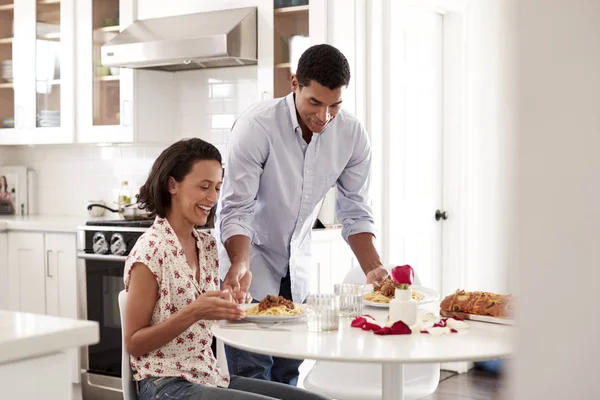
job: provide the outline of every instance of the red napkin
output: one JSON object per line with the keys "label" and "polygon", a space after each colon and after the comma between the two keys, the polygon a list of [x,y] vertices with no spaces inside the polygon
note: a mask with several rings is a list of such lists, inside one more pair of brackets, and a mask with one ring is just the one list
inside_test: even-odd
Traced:
{"label": "red napkin", "polygon": [[[376,334],[380,335],[397,334],[410,334],[413,332],[411,330],[404,322],[400,321],[395,322],[391,327],[383,327],[383,328],[371,321],[375,320],[372,316],[368,315],[364,315],[355,318],[350,325],[353,327],[360,328],[367,331],[372,331]],[[370,322],[367,318],[371,320]]]}

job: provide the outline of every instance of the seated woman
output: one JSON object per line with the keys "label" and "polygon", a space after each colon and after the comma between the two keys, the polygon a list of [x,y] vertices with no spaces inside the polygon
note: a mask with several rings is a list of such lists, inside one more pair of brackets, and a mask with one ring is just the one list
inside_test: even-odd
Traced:
{"label": "seated woman", "polygon": [[[180,399],[243,400],[290,399],[317,400],[326,398],[295,387],[271,382],[234,376],[230,378],[225,371],[219,369],[211,348],[212,336],[210,328],[217,320],[238,320],[244,318],[244,311],[233,300],[232,293],[219,290],[217,251],[214,240],[210,235],[196,231],[195,226],[205,225],[218,198],[223,175],[220,152],[212,145],[199,139],[181,140],[168,148],[156,159],[146,182],[140,190],[139,201],[141,207],[157,216],[151,228],[140,237],[126,261],[124,276],[125,286],[128,293],[124,331],[126,348],[131,355],[130,363],[137,383],[139,399]],[[235,293],[236,298],[241,298],[242,293]]]}

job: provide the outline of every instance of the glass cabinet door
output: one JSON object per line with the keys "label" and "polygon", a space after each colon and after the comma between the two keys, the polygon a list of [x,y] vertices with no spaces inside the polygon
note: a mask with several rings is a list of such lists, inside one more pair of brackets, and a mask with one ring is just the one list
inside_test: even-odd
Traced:
{"label": "glass cabinet door", "polygon": [[92,26],[93,32],[92,39],[93,75],[93,93],[92,97],[93,105],[93,125],[120,125],[120,68],[115,68],[102,66],[101,61],[101,46],[114,37],[119,31],[119,0],[93,0],[92,5]]}
{"label": "glass cabinet door", "polygon": [[13,49],[14,27],[14,4],[13,0],[0,0],[0,129],[7,128],[14,128],[15,120],[15,98],[13,84]]}
{"label": "glass cabinet door", "polygon": [[309,2],[306,0],[274,0],[274,98],[283,97],[290,93],[291,89],[291,75],[295,73],[299,57],[310,46],[309,27]]}
{"label": "glass cabinet door", "polygon": [[60,0],[38,0],[36,4],[36,34],[35,57],[36,95],[36,127],[61,127],[61,4]]}

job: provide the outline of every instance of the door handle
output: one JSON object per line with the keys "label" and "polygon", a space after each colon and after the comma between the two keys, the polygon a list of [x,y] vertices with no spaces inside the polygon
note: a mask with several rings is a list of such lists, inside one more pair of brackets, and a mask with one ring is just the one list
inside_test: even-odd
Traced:
{"label": "door handle", "polygon": [[436,222],[437,221],[441,220],[439,219],[445,220],[449,219],[448,218],[447,212],[445,211],[436,210],[435,215]]}
{"label": "door handle", "polygon": [[53,252],[50,250],[48,250],[46,256],[46,273],[47,277],[53,279],[53,275],[50,272],[50,254]]}

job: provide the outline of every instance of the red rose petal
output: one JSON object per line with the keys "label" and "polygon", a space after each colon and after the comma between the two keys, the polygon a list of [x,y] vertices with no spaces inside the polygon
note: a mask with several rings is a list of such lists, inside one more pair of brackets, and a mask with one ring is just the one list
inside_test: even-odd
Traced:
{"label": "red rose petal", "polygon": [[374,331],[375,334],[380,335],[384,335],[391,334],[391,328],[387,327],[385,327],[376,331]]}
{"label": "red rose petal", "polygon": [[362,328],[363,330],[372,331],[376,331],[381,330],[381,327],[378,325],[373,323],[367,322],[363,324]]}
{"label": "red rose petal", "polygon": [[391,333],[394,334],[411,334],[411,329],[402,321],[396,321],[391,327]]}
{"label": "red rose petal", "polygon": [[366,323],[366,319],[363,317],[355,317],[351,323],[351,327],[361,327]]}
{"label": "red rose petal", "polygon": [[450,329],[451,333],[455,333],[459,332],[455,329],[452,328]]}
{"label": "red rose petal", "polygon": [[433,327],[446,327],[447,325],[447,318],[441,318],[440,321],[434,324]]}
{"label": "red rose petal", "polygon": [[424,334],[428,334],[430,333],[426,330],[421,330],[420,333]]}

